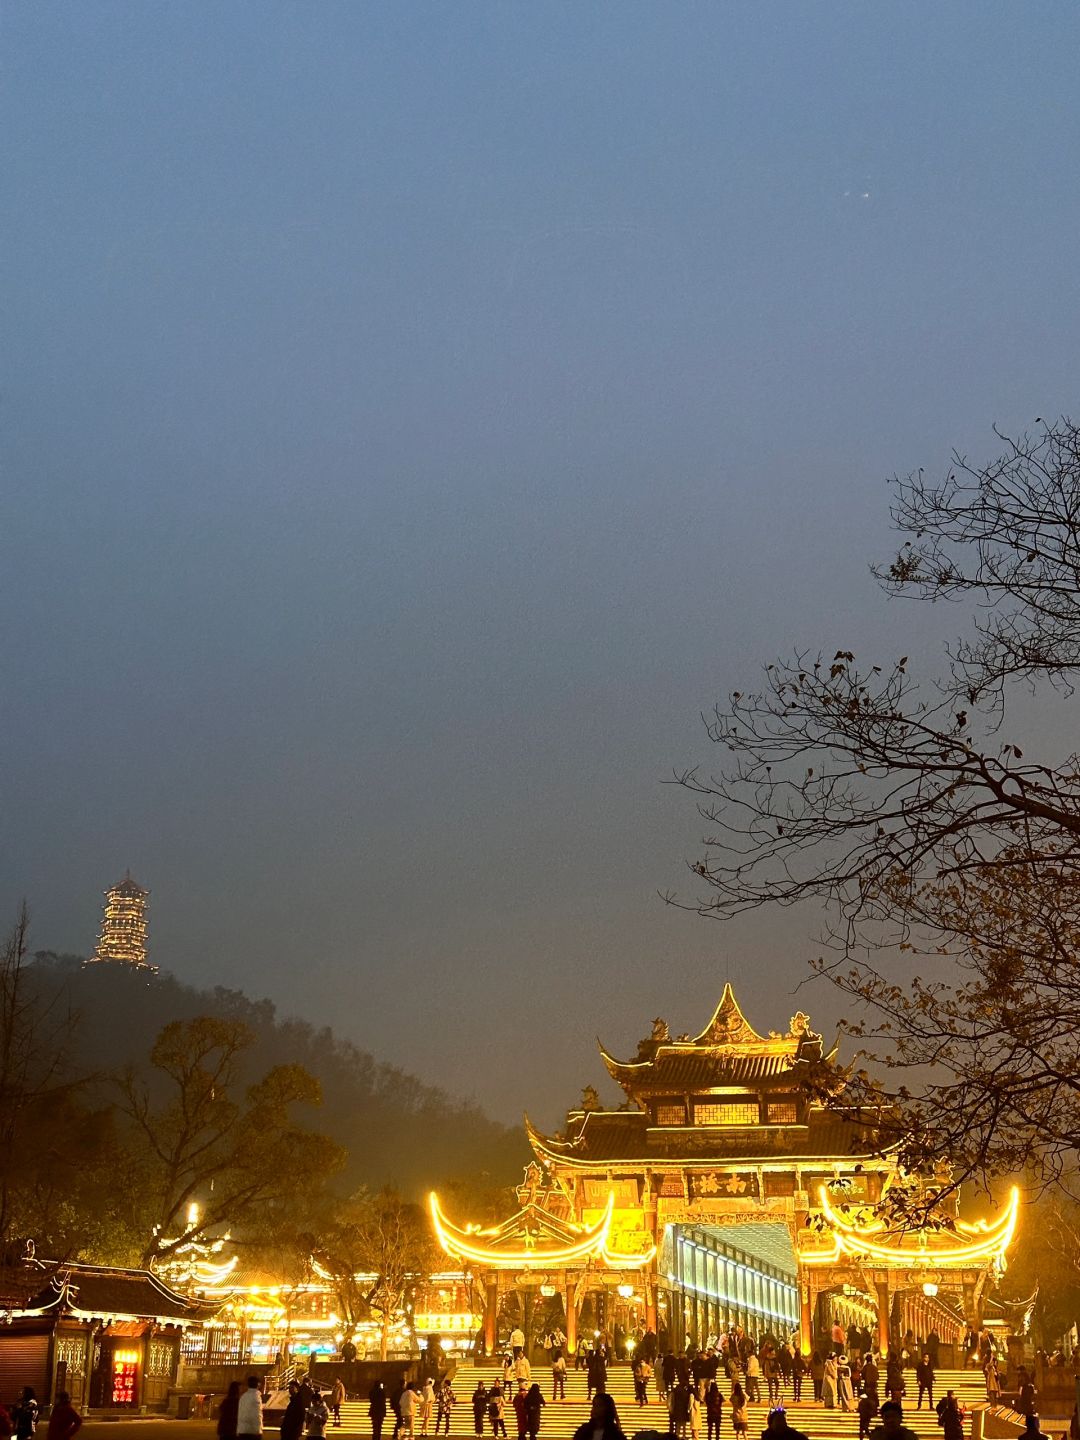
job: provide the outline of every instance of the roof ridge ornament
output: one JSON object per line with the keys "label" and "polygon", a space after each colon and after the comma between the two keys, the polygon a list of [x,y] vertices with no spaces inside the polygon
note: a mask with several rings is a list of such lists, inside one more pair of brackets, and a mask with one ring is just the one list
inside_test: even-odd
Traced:
{"label": "roof ridge ornament", "polygon": [[746,1019],[735,997],[731,984],[726,982],[721,998],[708,1024],[697,1037],[686,1037],[691,1043],[699,1045],[768,1044],[767,1039],[756,1032]]}

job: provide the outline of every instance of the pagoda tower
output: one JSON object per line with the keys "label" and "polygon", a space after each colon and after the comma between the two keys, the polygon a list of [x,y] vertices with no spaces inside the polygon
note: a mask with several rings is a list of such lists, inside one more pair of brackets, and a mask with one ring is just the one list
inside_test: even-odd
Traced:
{"label": "pagoda tower", "polygon": [[127,870],[123,880],[106,891],[99,941],[94,955],[88,963],[122,964],[134,969],[152,971],[156,969],[147,962],[148,901],[149,891],[138,884]]}

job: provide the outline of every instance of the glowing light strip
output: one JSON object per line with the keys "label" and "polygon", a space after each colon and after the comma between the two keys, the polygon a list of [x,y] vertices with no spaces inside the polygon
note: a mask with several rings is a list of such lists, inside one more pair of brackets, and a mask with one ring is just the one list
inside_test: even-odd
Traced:
{"label": "glowing light strip", "polygon": [[594,1230],[586,1231],[579,1242],[548,1250],[527,1249],[511,1251],[477,1244],[471,1236],[451,1224],[443,1215],[435,1191],[429,1194],[429,1205],[433,1227],[438,1241],[446,1253],[482,1264],[516,1266],[522,1268],[544,1268],[606,1252],[614,1207],[614,1191],[609,1193],[601,1222]]}
{"label": "glowing light strip", "polygon": [[657,1254],[657,1246],[652,1246],[648,1251],[638,1255],[630,1256],[611,1251],[605,1243],[600,1253],[600,1257],[608,1268],[628,1271],[639,1270],[650,1264]]}
{"label": "glowing light strip", "polygon": [[826,1186],[821,1186],[819,1193],[821,1209],[832,1227],[834,1247],[832,1254],[804,1255],[808,1264],[832,1263],[842,1253],[860,1255],[873,1260],[931,1264],[956,1264],[979,1259],[993,1258],[1002,1260],[1014,1237],[1018,1217],[1019,1187],[1012,1187],[1007,1208],[995,1222],[983,1222],[983,1227],[970,1244],[945,1248],[935,1248],[926,1242],[926,1232],[920,1232],[920,1243],[916,1248],[881,1244],[861,1236],[851,1223],[844,1220],[829,1204]]}

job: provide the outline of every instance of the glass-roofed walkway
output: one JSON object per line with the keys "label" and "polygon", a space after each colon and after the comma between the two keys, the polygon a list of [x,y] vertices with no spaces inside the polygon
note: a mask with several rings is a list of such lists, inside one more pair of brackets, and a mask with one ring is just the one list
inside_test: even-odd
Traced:
{"label": "glass-roofed walkway", "polygon": [[711,1226],[671,1225],[665,1229],[660,1271],[661,1290],[666,1289],[669,1343],[680,1349],[690,1340],[702,1347],[713,1337],[736,1324],[755,1336],[768,1332],[780,1337],[799,1327],[799,1300],[796,1262],[788,1225],[768,1222]]}

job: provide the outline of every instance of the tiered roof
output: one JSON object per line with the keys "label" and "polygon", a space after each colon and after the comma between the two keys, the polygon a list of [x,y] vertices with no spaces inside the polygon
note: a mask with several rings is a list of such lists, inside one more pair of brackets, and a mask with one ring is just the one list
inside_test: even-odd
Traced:
{"label": "tiered roof", "polygon": [[[707,1025],[698,1035],[671,1036],[666,1022],[659,1018],[631,1061],[618,1060],[600,1044],[603,1063],[635,1107],[612,1111],[587,1106],[569,1113],[564,1135],[549,1137],[524,1118],[529,1140],[541,1162],[579,1167],[676,1163],[688,1164],[836,1159],[875,1154],[874,1136],[866,1119],[837,1100],[827,1107],[810,1097],[808,1082],[813,1076],[816,1090],[823,1078],[838,1097],[843,1079],[835,1064],[837,1047],[827,1051],[803,1011],[792,1017],[787,1033],[758,1034],[746,1020],[728,983]],[[754,1116],[738,1122],[726,1116],[721,1123],[697,1123],[694,1107],[743,1102],[754,1104]],[[674,1121],[665,1118],[672,1109],[678,1113]]]}
{"label": "tiered roof", "polygon": [[877,1152],[868,1128],[854,1112],[835,1114],[811,1107],[805,1123],[771,1126],[653,1126],[649,1116],[640,1112],[589,1112],[570,1115],[565,1137],[552,1137],[537,1129],[525,1116],[525,1129],[532,1148],[543,1162],[609,1170],[623,1164],[634,1166],[676,1164],[683,1166],[781,1160],[793,1162],[831,1161],[853,1157],[868,1158]]}
{"label": "tiered roof", "polygon": [[811,1031],[809,1017],[800,1011],[792,1018],[788,1034],[759,1035],[748,1023],[739,1006],[730,984],[726,984],[721,998],[708,1024],[696,1037],[681,1036],[672,1041],[665,1020],[654,1020],[652,1036],[642,1041],[633,1061],[618,1061],[600,1043],[600,1052],[609,1073],[631,1098],[668,1091],[680,1093],[739,1085],[777,1089],[775,1082],[786,1077],[791,1084],[798,1078],[791,1073],[808,1062],[834,1062],[836,1049],[824,1056],[821,1036]]}

